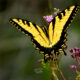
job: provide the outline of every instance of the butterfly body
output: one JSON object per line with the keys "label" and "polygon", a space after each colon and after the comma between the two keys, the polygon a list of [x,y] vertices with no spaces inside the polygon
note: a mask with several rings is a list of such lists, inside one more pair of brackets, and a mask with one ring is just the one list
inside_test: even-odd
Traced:
{"label": "butterfly body", "polygon": [[73,18],[78,10],[79,8],[80,7],[76,5],[72,5],[74,6],[71,6],[68,8],[57,14],[54,18],[49,24],[48,28],[46,29],[45,27],[41,28],[41,27],[29,21],[21,19],[14,18],[10,19],[10,22],[15,25],[18,29],[26,34],[27,34],[31,37],[32,41],[36,47],[38,49],[39,49],[40,52],[44,54],[44,56],[48,55],[49,58],[51,54],[52,56],[52,52],[56,53],[54,54],[59,54],[59,50],[60,51],[62,50],[65,54],[64,50],[64,46],[67,39],[66,40],[67,34],[67,29],[70,23],[72,22]]}

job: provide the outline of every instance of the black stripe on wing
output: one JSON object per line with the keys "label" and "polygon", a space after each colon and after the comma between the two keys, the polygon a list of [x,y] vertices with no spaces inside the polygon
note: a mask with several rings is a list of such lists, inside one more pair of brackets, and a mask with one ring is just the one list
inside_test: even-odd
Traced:
{"label": "black stripe on wing", "polygon": [[[15,22],[14,23],[13,18],[12,18],[8,21],[11,23],[18,29],[22,32],[25,32],[23,33],[27,34],[32,37],[32,34],[28,32]],[[29,27],[30,25],[29,21],[26,21],[26,22]],[[25,25],[25,21],[24,23],[25,20],[22,19],[22,20]],[[17,20],[20,20],[18,17]]]}

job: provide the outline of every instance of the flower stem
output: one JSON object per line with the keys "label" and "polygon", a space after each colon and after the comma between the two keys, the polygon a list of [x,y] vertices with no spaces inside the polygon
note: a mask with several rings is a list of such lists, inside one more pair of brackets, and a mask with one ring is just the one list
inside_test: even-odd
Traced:
{"label": "flower stem", "polygon": [[48,0],[48,10],[51,15],[52,5],[51,0]]}
{"label": "flower stem", "polygon": [[52,76],[51,80],[59,80],[55,72],[55,69],[52,64],[52,60],[50,60],[50,65],[49,63],[50,67]]}
{"label": "flower stem", "polygon": [[59,67],[58,69],[57,69],[61,76],[63,80],[66,80],[61,70],[60,69]]}
{"label": "flower stem", "polygon": [[66,80],[60,68],[58,60],[55,62],[55,63],[57,70],[62,78],[64,80]]}

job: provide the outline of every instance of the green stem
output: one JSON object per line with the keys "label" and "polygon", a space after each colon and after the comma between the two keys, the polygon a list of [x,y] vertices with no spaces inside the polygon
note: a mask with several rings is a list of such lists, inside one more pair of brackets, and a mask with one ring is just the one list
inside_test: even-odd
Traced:
{"label": "green stem", "polygon": [[55,72],[55,69],[52,65],[52,60],[50,60],[50,67],[52,76],[51,80],[59,80]]}
{"label": "green stem", "polygon": [[60,74],[60,76],[61,76],[63,80],[66,80],[60,68],[58,60],[55,62],[55,63],[57,70]]}
{"label": "green stem", "polygon": [[50,15],[52,11],[52,3],[51,2],[53,1],[49,0],[48,1],[48,10]]}

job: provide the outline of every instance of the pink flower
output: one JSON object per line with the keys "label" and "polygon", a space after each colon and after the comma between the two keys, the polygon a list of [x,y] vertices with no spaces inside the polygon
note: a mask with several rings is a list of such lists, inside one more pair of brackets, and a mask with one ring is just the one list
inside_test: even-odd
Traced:
{"label": "pink flower", "polygon": [[79,51],[75,51],[72,53],[76,56],[79,56]]}
{"label": "pink flower", "polygon": [[70,55],[73,59],[75,57],[73,53]]}
{"label": "pink flower", "polygon": [[47,16],[43,16],[43,19],[47,20],[45,21],[49,23],[53,20],[53,16],[51,15]]}
{"label": "pink flower", "polygon": [[77,60],[80,61],[80,57],[78,57]]}
{"label": "pink flower", "polygon": [[70,68],[76,71],[77,69],[76,65],[71,65]]}
{"label": "pink flower", "polygon": [[75,51],[79,50],[79,48],[75,47],[74,49]]}
{"label": "pink flower", "polygon": [[69,50],[71,53],[71,55],[69,55],[73,58],[80,57],[80,48],[76,48],[78,47],[74,48],[73,48]]}

